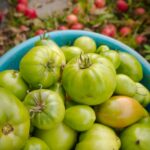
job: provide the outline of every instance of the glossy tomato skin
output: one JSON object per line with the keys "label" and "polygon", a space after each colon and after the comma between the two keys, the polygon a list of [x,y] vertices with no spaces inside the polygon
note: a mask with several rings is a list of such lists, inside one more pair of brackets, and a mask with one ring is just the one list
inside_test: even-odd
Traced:
{"label": "glossy tomato skin", "polygon": [[118,74],[117,77],[117,85],[115,90],[115,94],[129,96],[133,97],[131,96],[135,95],[136,91],[136,84],[131,78],[124,74]]}
{"label": "glossy tomato skin", "polygon": [[145,107],[150,103],[150,94],[148,89],[140,83],[136,83],[136,91],[134,95],[133,94],[133,98],[137,100],[139,103]]}
{"label": "glossy tomato skin", "polygon": [[130,97],[124,96],[113,96],[107,101],[103,104],[96,108],[96,112],[97,120],[98,122],[102,123],[111,127],[118,128],[120,129],[128,126],[136,122],[144,117],[148,116],[148,114],[146,110],[134,99]]}
{"label": "glossy tomato skin", "polygon": [[94,53],[96,50],[96,45],[95,41],[91,38],[86,36],[82,36],[78,38],[74,41],[74,46],[81,48],[84,52],[85,53]]}
{"label": "glossy tomato skin", "polygon": [[28,139],[24,147],[25,148],[20,149],[23,150],[50,150],[46,143],[40,139],[35,137],[32,137]]}
{"label": "glossy tomato skin", "polygon": [[120,57],[118,53],[119,52],[117,52],[113,50],[108,50],[110,51],[105,51],[100,53],[100,55],[105,57],[110,60],[113,64],[116,70],[119,66],[120,64]]}
{"label": "glossy tomato skin", "polygon": [[94,110],[89,106],[85,105],[75,105],[77,106],[73,106],[67,109],[66,110],[64,119],[64,123],[73,129],[77,131],[85,131],[91,128],[94,123],[94,122],[96,118]]}
{"label": "glossy tomato skin", "polygon": [[26,95],[28,90],[28,86],[27,85],[21,77],[20,73],[18,71],[14,70],[7,70],[0,72],[0,87],[3,87],[7,89],[13,93],[19,100],[23,100]]}
{"label": "glossy tomato skin", "polygon": [[45,46],[37,46],[33,48],[32,48],[22,59],[20,63],[20,71],[21,75],[26,82],[33,88],[47,88],[59,80],[61,73],[61,67],[64,65],[65,61],[64,57],[62,57],[62,55],[54,49],[49,48],[51,47]]}
{"label": "glossy tomato skin", "polygon": [[10,92],[3,88],[0,88],[0,99],[1,97],[0,106],[0,128],[0,149],[3,150],[20,150],[24,145],[29,135],[30,121],[28,112],[24,105],[19,101],[19,99]]}
{"label": "glossy tomato skin", "polygon": [[142,67],[141,65],[136,58],[129,54],[127,53],[121,52],[119,53],[121,62],[118,69],[117,68],[117,73],[120,73],[128,75],[130,78],[137,82],[140,81],[143,77]]}
{"label": "glossy tomato skin", "polygon": [[[119,150],[121,144],[120,140],[112,129],[108,127],[101,124],[99,124],[95,123],[89,130],[82,133],[80,135],[79,139],[79,143],[77,143],[75,150]],[[109,138],[109,143],[108,141]]]}
{"label": "glossy tomato skin", "polygon": [[81,48],[73,46],[64,46],[61,48],[65,56],[66,60],[67,63],[69,61],[73,58],[79,56],[83,53],[83,50]]}
{"label": "glossy tomato skin", "polygon": [[127,128],[122,132],[120,137],[122,145],[121,148],[121,150],[149,150],[150,146],[150,124],[141,123],[137,123]]}
{"label": "glossy tomato skin", "polygon": [[[110,61],[105,58],[100,56],[97,54],[89,53],[91,54],[86,54],[82,56],[83,58],[78,57],[73,59],[68,63],[64,69],[62,77],[62,83],[67,93],[72,99],[73,100],[79,103],[90,105],[96,105],[102,103],[108,99],[113,93],[115,89],[116,85],[116,74],[115,69],[113,65]],[[86,61],[90,61],[90,64],[84,68]]]}
{"label": "glossy tomato skin", "polygon": [[25,98],[24,102],[23,102],[25,106],[26,106],[30,113],[31,122],[33,125],[34,126],[40,129],[44,129],[46,130],[52,128],[58,124],[63,120],[65,112],[65,109],[63,101],[59,95],[55,92],[47,89],[48,90],[42,89],[38,89],[40,90],[35,90],[29,93]]}
{"label": "glossy tomato skin", "polygon": [[56,126],[52,129],[48,130],[36,130],[35,135],[37,137],[38,137],[47,143],[48,147],[49,145],[50,150],[71,150],[71,147],[72,149],[77,139],[77,132],[72,129],[64,124],[65,123],[60,123],[60,124]]}

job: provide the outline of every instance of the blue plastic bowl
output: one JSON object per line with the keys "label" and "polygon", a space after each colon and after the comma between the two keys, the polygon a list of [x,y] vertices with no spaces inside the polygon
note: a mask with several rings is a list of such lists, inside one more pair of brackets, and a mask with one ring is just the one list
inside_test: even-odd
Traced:
{"label": "blue plastic bowl", "polygon": [[[150,64],[141,56],[135,51],[124,44],[114,39],[96,33],[85,31],[69,30],[67,31],[58,31],[47,33],[50,37],[52,39],[60,46],[73,43],[73,42],[77,37],[82,36],[88,36],[92,38],[96,41],[97,45],[104,44],[108,45],[111,49],[115,49],[129,53],[137,58],[142,65],[143,69],[144,76],[142,81],[141,81],[150,91]],[[18,69],[19,67],[19,63],[21,59],[24,55],[26,53],[34,46],[35,41],[39,40],[40,37],[38,36],[33,38],[32,38],[15,47],[9,51],[3,56],[0,59],[0,71],[2,71],[8,69]]]}

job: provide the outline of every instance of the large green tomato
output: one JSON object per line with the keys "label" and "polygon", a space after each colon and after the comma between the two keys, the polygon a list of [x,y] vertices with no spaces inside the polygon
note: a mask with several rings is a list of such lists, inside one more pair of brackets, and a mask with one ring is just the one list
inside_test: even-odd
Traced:
{"label": "large green tomato", "polygon": [[24,145],[29,135],[30,121],[28,112],[24,105],[21,103],[19,99],[10,92],[3,88],[0,88],[0,150],[20,150]]}
{"label": "large green tomato", "polygon": [[25,145],[21,150],[50,150],[46,143],[40,139],[35,137],[32,137],[28,139]]}
{"label": "large green tomato", "polygon": [[62,121],[64,118],[65,113],[65,109],[63,101],[59,95],[58,96],[57,92],[52,91],[48,90],[40,89],[31,92],[25,97],[24,104],[28,109],[30,113],[30,116],[32,124],[36,127],[40,129],[48,129],[52,128]]}
{"label": "large green tomato", "polygon": [[113,65],[110,61],[105,58],[100,56],[97,54],[90,53],[90,54],[81,55],[81,57],[78,57],[73,59],[68,63],[64,69],[62,77],[62,81],[64,88],[69,96],[75,101],[83,104],[92,105],[96,105],[102,103],[110,98],[113,93],[115,89],[116,85],[116,74],[115,69]]}
{"label": "large green tomato", "polygon": [[119,67],[120,63],[120,58],[119,53],[113,50],[108,50],[110,51],[105,51],[100,53],[100,55],[105,57],[111,61],[116,69]]}
{"label": "large green tomato", "polygon": [[82,36],[78,38],[74,41],[74,46],[81,48],[84,52],[85,53],[92,53],[96,52],[96,45],[95,41],[91,38],[86,36]]}
{"label": "large green tomato", "polygon": [[120,140],[112,129],[106,126],[99,124],[94,124],[90,130],[89,128],[89,130],[82,133],[81,134],[79,139],[79,143],[77,143],[75,150],[119,150],[119,149],[121,145],[121,144]]}
{"label": "large green tomato", "polygon": [[65,56],[66,60],[67,63],[69,61],[73,58],[79,56],[83,53],[83,50],[81,48],[73,46],[64,46],[61,48]]}
{"label": "large green tomato", "polygon": [[30,86],[34,88],[38,88],[43,87],[41,88],[46,88],[50,86],[56,82],[60,77],[61,73],[61,67],[64,66],[65,62],[65,60],[60,53],[54,50],[47,46],[38,46],[33,48],[22,58],[22,59],[20,63],[20,71],[23,78]]}
{"label": "large green tomato", "polygon": [[149,150],[150,148],[150,125],[142,123],[137,123],[127,128],[122,132],[120,138],[121,136],[121,141],[122,145],[121,146],[121,150]]}
{"label": "large green tomato", "polygon": [[52,129],[48,130],[36,130],[35,135],[36,136],[40,138],[44,141],[46,142],[50,149],[51,150],[71,150],[75,144],[75,143],[77,139],[77,133],[72,129],[67,126],[63,123],[60,124],[56,126]]}
{"label": "large green tomato", "polygon": [[66,110],[65,114],[64,123],[75,130],[79,131],[83,131],[87,130],[91,128],[96,118],[94,110],[89,106],[85,105],[75,105],[77,106],[73,106],[67,109]]}
{"label": "large green tomato", "polygon": [[131,98],[134,94],[135,96],[136,90],[136,84],[131,78],[124,74],[118,74],[117,77],[117,85],[115,91],[116,94],[120,95],[131,96]]}
{"label": "large green tomato", "polygon": [[135,99],[145,107],[146,106],[150,103],[150,94],[147,88],[145,87],[140,83],[136,83],[136,92],[133,96],[134,100]]}
{"label": "large green tomato", "polygon": [[26,94],[27,94],[28,88],[27,84],[25,83],[21,77],[20,73],[18,71],[14,70],[6,70],[1,72],[0,73],[0,87],[3,87],[7,89],[13,93],[18,99],[23,100]]}
{"label": "large green tomato", "polygon": [[104,103],[100,105],[96,108],[97,121],[106,125],[116,128],[123,128],[128,126],[134,123],[144,117],[148,115],[147,111],[134,99],[130,97],[124,96],[114,96],[109,99],[109,100]]}
{"label": "large green tomato", "polygon": [[121,52],[119,53],[121,61],[121,62],[118,69],[117,70],[118,73],[125,74],[127,75],[132,79],[137,82],[141,80],[143,77],[142,67],[141,65],[136,58],[129,54],[127,53]]}

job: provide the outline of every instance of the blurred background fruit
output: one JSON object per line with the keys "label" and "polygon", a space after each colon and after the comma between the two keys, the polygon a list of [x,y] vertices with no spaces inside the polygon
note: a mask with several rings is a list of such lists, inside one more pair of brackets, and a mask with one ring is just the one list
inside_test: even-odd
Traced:
{"label": "blurred background fruit", "polygon": [[2,55],[8,50],[18,44],[33,36],[43,34],[43,33],[55,30],[66,30],[70,29],[77,30],[85,30],[92,31],[106,35],[119,40],[128,45],[137,51],[144,56],[147,61],[150,61],[150,19],[149,0],[136,0],[138,1],[130,0],[60,0],[21,0],[10,0],[8,1],[2,0],[0,7],[0,55]]}

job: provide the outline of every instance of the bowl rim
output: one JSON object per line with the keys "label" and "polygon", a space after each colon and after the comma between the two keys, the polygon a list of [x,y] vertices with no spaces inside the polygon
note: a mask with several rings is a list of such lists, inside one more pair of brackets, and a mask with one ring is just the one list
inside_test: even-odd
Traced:
{"label": "bowl rim", "polygon": [[[63,34],[66,35],[76,34],[75,35],[81,34],[79,35],[83,34],[85,36],[90,36],[90,37],[94,36],[96,38],[100,38],[105,40],[103,41],[109,41],[109,43],[115,43],[113,44],[120,46],[118,47],[122,47],[122,49],[126,49],[126,52],[130,52],[129,53],[137,58],[143,66],[145,66],[150,72],[150,64],[145,60],[143,56],[142,56],[136,51],[125,44],[117,40],[107,36],[94,32],[90,31],[76,30],[65,30],[61,31],[57,30],[58,31],[54,31],[46,33],[46,36],[49,36],[53,38],[54,37],[57,35],[58,36]],[[40,34],[39,36],[32,37],[11,49],[2,56],[0,58],[0,67],[9,59],[11,59],[11,56],[19,52],[21,48],[25,47],[25,45],[34,43],[36,41],[40,38]]]}

